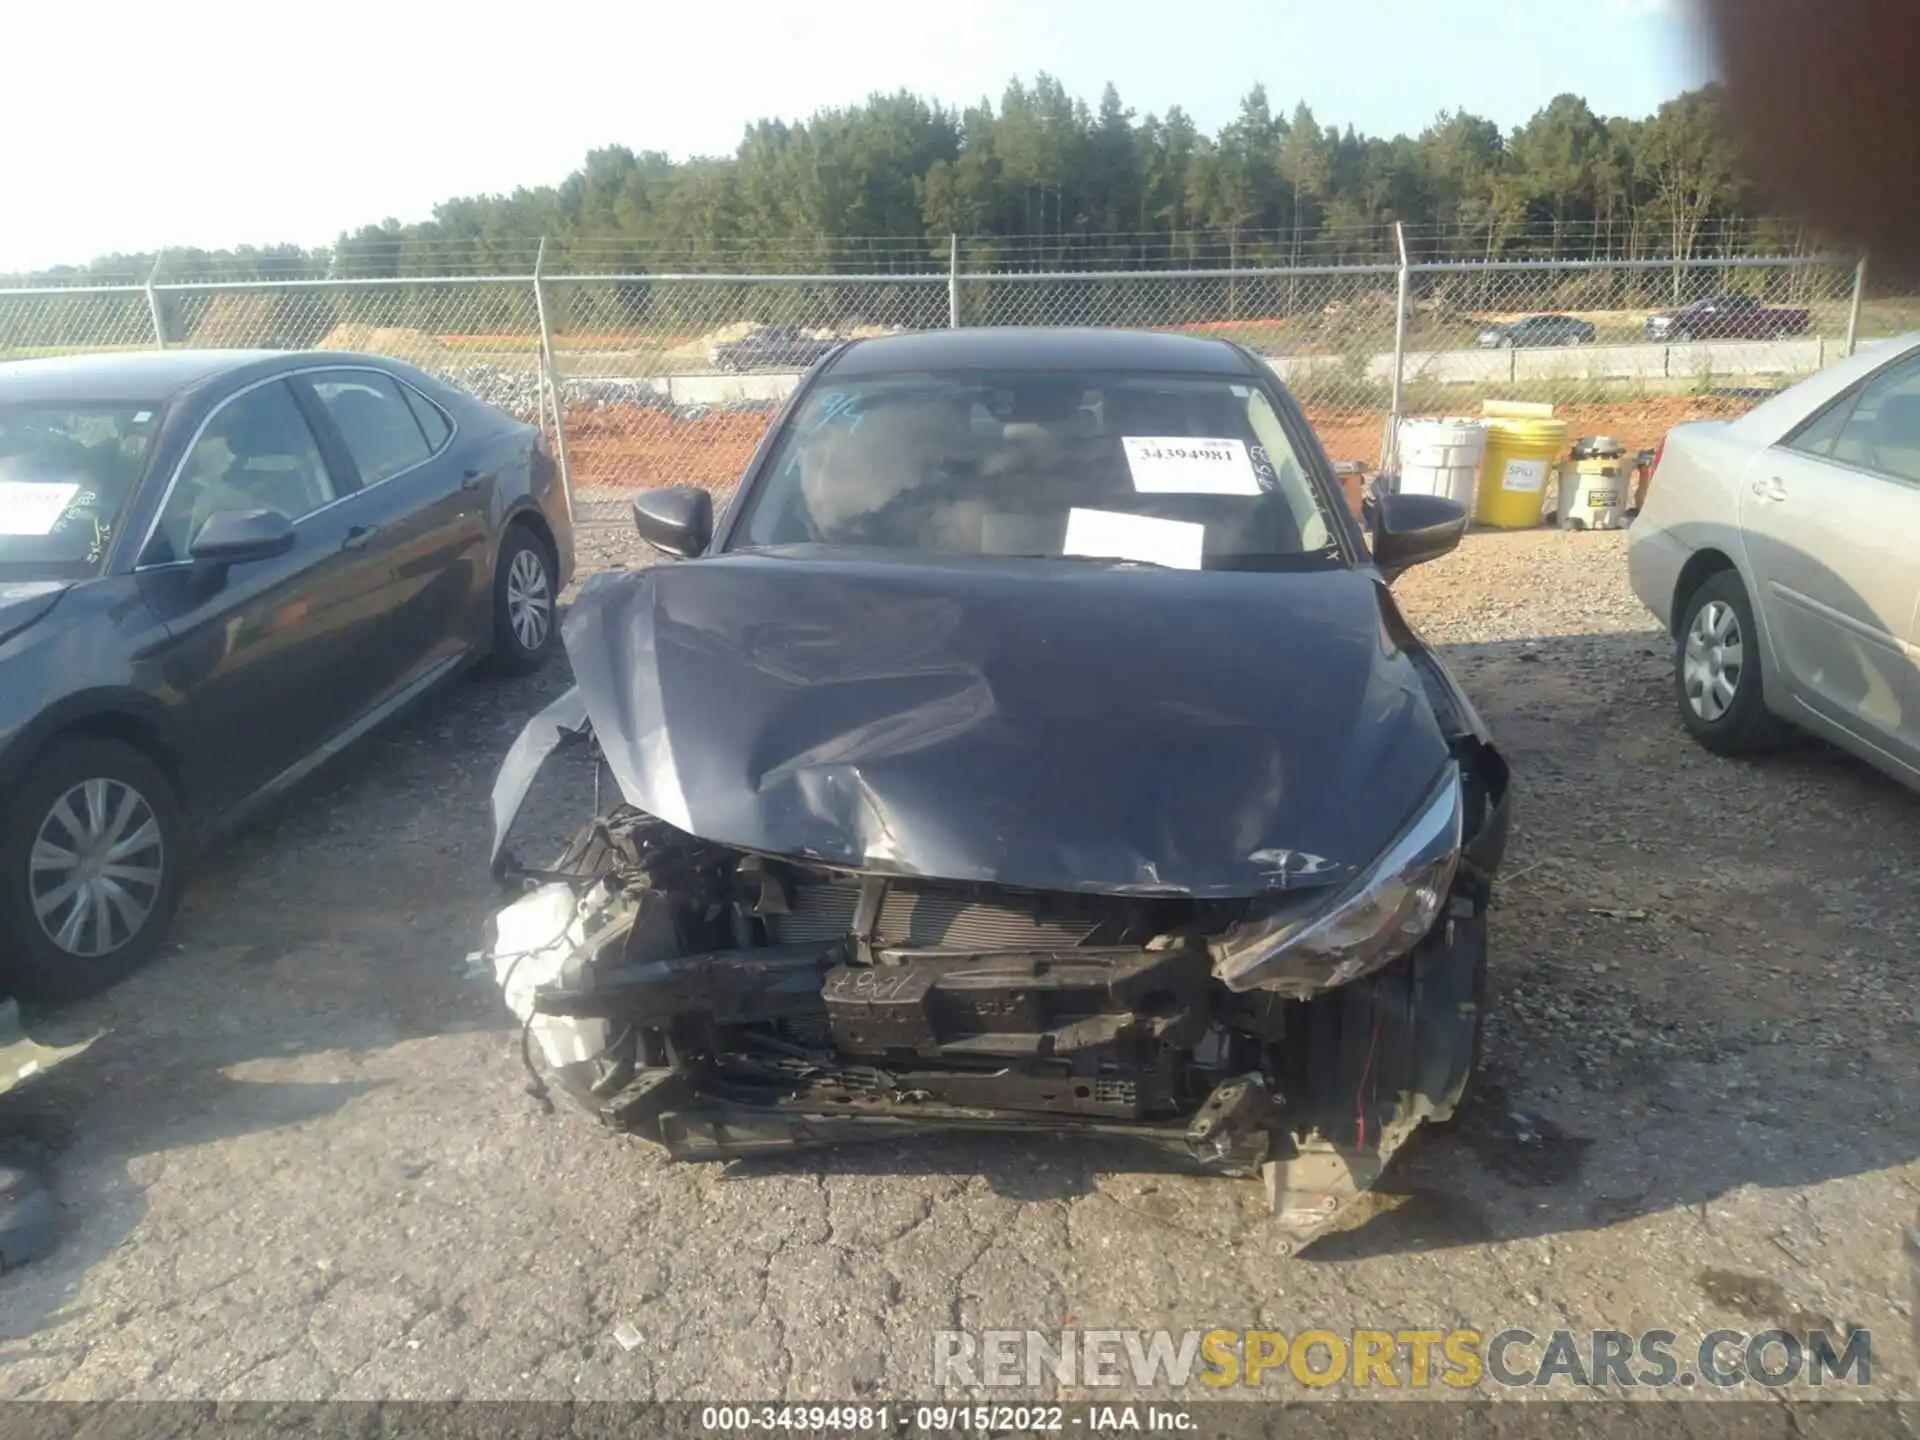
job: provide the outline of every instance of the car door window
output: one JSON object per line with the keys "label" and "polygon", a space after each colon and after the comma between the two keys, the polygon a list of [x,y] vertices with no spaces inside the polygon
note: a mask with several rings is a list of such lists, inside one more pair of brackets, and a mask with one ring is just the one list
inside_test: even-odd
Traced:
{"label": "car door window", "polygon": [[1920,358],[1914,358],[1888,369],[1864,387],[1831,447],[1832,459],[1907,481],[1920,483]]}
{"label": "car door window", "polygon": [[1786,447],[1822,459],[1832,458],[1832,449],[1853,410],[1858,398],[1857,393],[1844,396],[1795,432],[1785,441]]}
{"label": "car door window", "polygon": [[420,424],[393,379],[374,371],[324,371],[305,377],[336,426],[358,470],[363,485],[374,485],[426,460],[431,451]]}
{"label": "car door window", "polygon": [[157,524],[158,553],[148,556],[150,563],[186,559],[192,539],[212,514],[224,510],[271,509],[296,522],[335,499],[337,492],[313,433],[285,382],[275,381],[243,393],[213,413],[182,466]]}
{"label": "car door window", "polygon": [[431,452],[436,453],[446,445],[452,433],[451,422],[439,406],[409,386],[401,385],[401,391],[426,437]]}

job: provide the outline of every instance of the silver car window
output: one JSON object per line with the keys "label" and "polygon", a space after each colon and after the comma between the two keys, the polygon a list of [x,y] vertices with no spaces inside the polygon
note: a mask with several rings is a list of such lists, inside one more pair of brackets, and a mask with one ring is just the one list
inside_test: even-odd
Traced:
{"label": "silver car window", "polygon": [[1864,387],[1833,444],[1830,452],[1833,459],[1906,481],[1920,483],[1920,357],[1911,358],[1883,372]]}

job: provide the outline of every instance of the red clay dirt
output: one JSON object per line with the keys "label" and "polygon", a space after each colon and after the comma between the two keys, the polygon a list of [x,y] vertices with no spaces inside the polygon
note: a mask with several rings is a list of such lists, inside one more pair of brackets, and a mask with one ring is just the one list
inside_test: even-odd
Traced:
{"label": "red clay dirt", "polygon": [[570,409],[566,422],[568,461],[579,489],[628,489],[690,484],[710,489],[732,485],[744,471],[770,420],[765,412],[712,412],[691,420],[680,420],[657,408],[634,405],[606,405]]}

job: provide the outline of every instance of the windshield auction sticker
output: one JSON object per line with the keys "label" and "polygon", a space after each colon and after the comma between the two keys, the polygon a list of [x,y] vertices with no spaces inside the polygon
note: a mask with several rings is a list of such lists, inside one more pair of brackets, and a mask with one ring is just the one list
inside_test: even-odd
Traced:
{"label": "windshield auction sticker", "polygon": [[1263,492],[1245,442],[1236,438],[1141,437],[1126,436],[1122,440],[1135,489],[1141,493],[1257,496]]}
{"label": "windshield auction sticker", "polygon": [[77,483],[0,482],[0,536],[44,536],[50,533],[80,489]]}

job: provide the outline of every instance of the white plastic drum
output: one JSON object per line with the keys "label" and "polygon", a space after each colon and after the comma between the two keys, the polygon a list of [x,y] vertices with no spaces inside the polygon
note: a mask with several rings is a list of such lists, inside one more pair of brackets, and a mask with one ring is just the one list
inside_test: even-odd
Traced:
{"label": "white plastic drum", "polygon": [[1468,419],[1420,419],[1401,422],[1398,451],[1400,459],[1399,492],[1445,495],[1472,509],[1487,442],[1487,430],[1484,422]]}

